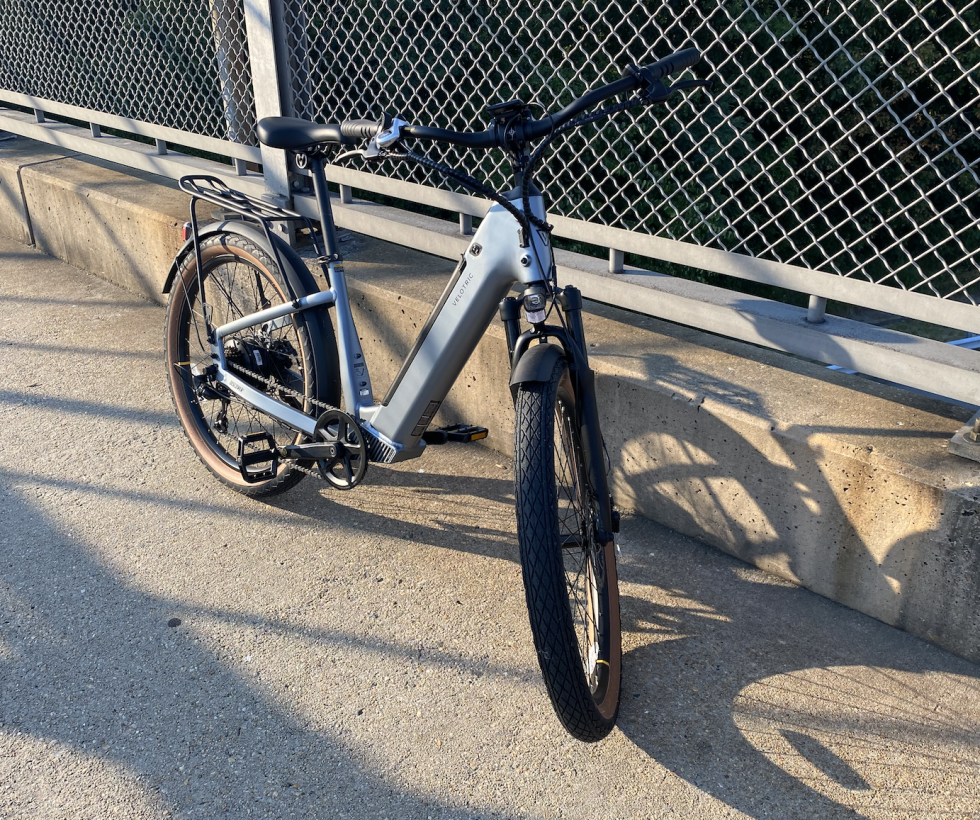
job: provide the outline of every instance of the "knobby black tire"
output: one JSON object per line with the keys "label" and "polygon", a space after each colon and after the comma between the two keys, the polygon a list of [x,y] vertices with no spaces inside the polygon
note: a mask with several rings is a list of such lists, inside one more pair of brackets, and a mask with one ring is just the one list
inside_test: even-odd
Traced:
{"label": "knobby black tire", "polygon": [[[303,437],[237,400],[228,403],[228,416],[234,419],[233,425],[216,423],[218,403],[200,398],[194,387],[189,368],[194,362],[206,367],[210,362],[198,300],[197,260],[192,251],[183,258],[170,295],[166,319],[165,345],[168,382],[174,407],[190,444],[208,470],[229,487],[252,498],[278,494],[296,485],[305,475],[287,462],[281,462],[274,477],[254,483],[244,481],[237,464],[237,436],[267,430],[280,445],[302,441]],[[305,294],[294,294],[274,260],[248,239],[236,234],[218,234],[201,241],[201,252],[206,298],[215,311],[215,325]],[[314,357],[321,354],[312,338],[332,333],[328,316],[298,315],[287,325],[271,333],[289,343],[289,386],[306,396],[336,405],[341,401],[335,379],[318,379],[329,363],[316,363]],[[311,403],[296,408],[315,413]],[[232,335],[247,338],[251,329]]]}
{"label": "knobby black tire", "polygon": [[[546,688],[556,714],[568,732],[581,741],[594,742],[604,738],[614,727],[619,707],[621,664],[619,602],[614,543],[598,544],[595,535],[595,504],[584,478],[580,437],[575,421],[575,399],[566,363],[559,359],[549,381],[522,385],[517,394],[515,433],[515,487],[518,536],[526,598],[535,647]],[[582,611],[574,568],[579,563],[584,568],[589,601],[588,614]],[[590,643],[592,648],[605,641],[599,656],[606,655],[607,668],[590,660],[586,634],[604,633],[604,639]],[[596,614],[589,633],[588,622],[594,609]]]}

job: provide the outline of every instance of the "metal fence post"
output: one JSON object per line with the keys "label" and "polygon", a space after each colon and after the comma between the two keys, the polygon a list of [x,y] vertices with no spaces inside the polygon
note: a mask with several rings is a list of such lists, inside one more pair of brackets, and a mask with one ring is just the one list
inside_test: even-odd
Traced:
{"label": "metal fence post", "polygon": [[814,295],[810,295],[808,305],[808,310],[806,320],[808,323],[817,324],[825,322],[825,317],[827,302],[826,298]]}
{"label": "metal fence post", "polygon": [[624,272],[624,252],[610,247],[609,252],[609,272],[612,273],[620,274]]}
{"label": "metal fence post", "polygon": [[279,82],[283,115],[311,120],[312,115],[307,112],[312,96],[312,81],[310,73],[308,32],[309,18],[303,0],[272,0],[272,8],[275,20],[274,33],[276,40],[277,71]]}
{"label": "metal fence post", "polygon": [[[280,90],[280,80],[277,69],[281,63],[277,62],[275,28],[277,22],[274,16],[272,0],[250,0],[245,3],[245,20],[257,120],[271,116],[282,116],[284,112]],[[260,145],[266,187],[271,194],[288,199],[290,195],[290,186],[287,157],[284,151]],[[284,24],[280,18],[278,25]]]}

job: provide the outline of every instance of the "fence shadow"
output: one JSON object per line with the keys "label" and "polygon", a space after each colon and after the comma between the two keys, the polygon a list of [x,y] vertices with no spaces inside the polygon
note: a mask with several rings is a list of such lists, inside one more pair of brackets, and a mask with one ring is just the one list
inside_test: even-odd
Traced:
{"label": "fence shadow", "polygon": [[[217,618],[236,631],[253,628],[289,631],[285,624],[232,611],[201,610],[144,591],[124,581],[103,564],[83,538],[73,538],[51,523],[22,493],[9,487],[0,503],[5,532],[15,535],[2,541],[2,659],[0,663],[0,724],[23,743],[34,761],[28,781],[20,764],[2,765],[10,783],[17,783],[39,812],[56,812],[65,772],[75,772],[73,800],[106,815],[134,803],[153,815],[165,810],[178,817],[324,817],[362,817],[365,806],[383,807],[394,816],[438,814],[450,818],[504,817],[496,812],[441,805],[436,797],[399,788],[338,735],[312,728],[195,638],[194,620]],[[312,647],[357,644],[353,635],[299,630]],[[403,653],[402,647],[379,643],[368,650],[386,655]],[[444,653],[437,662],[461,665],[466,660]],[[167,625],[176,614],[185,621],[178,629]]]}
{"label": "fence shadow", "polygon": [[980,670],[974,665],[817,596],[771,578],[707,547],[691,561],[690,549],[664,528],[645,522],[630,522],[629,536],[657,545],[652,554],[631,550],[621,573],[631,583],[657,587],[655,602],[631,594],[623,603],[624,625],[638,645],[625,654],[624,698],[619,723],[623,733],[654,759],[702,791],[757,820],[781,820],[792,817],[849,818],[903,816],[903,811],[938,811],[980,799]]}

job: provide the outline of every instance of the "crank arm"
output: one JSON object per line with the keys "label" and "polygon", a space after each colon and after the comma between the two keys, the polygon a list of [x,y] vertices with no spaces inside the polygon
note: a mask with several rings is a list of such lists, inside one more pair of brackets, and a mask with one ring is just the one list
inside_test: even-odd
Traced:
{"label": "crank arm", "polygon": [[338,443],[312,442],[298,445],[287,445],[278,449],[280,457],[286,459],[306,459],[334,461],[343,454],[343,445]]}

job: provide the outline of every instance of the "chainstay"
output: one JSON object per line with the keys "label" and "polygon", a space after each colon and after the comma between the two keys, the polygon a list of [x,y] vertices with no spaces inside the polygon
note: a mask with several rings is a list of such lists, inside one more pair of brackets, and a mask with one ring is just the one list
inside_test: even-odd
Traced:
{"label": "chainstay", "polygon": [[[329,404],[304,395],[281,384],[270,377],[264,377],[259,374],[233,362],[227,362],[229,367],[270,388],[276,389],[301,401],[310,403],[326,411],[339,409]],[[319,471],[301,465],[298,460],[293,459],[289,462],[291,468],[323,481],[327,481]]]}
{"label": "chainstay", "polygon": [[340,409],[329,404],[304,395],[281,384],[270,377],[265,377],[231,361],[227,362],[229,367],[249,377],[254,380],[266,385],[301,401],[310,403],[325,410],[333,410],[341,412]]}

